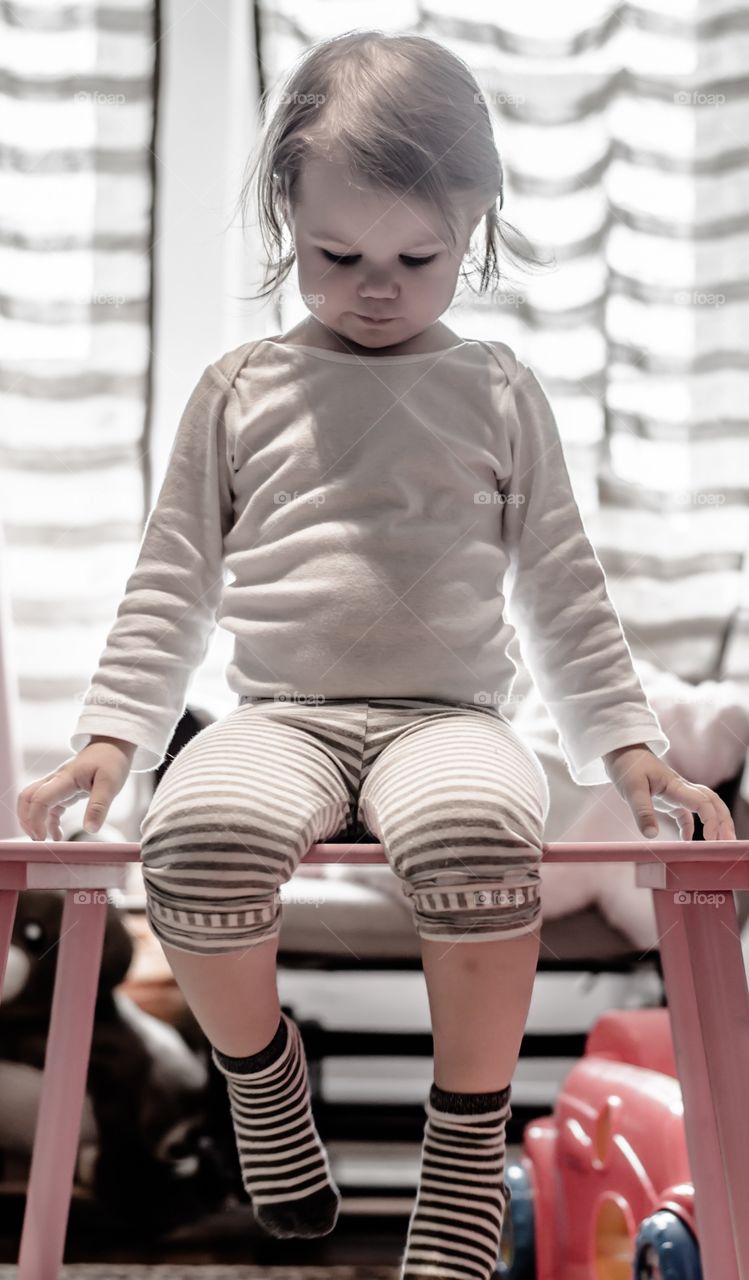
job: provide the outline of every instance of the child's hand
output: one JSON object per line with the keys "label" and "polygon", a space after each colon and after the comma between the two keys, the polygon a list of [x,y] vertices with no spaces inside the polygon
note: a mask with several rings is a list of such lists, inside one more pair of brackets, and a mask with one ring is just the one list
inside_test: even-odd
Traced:
{"label": "child's hand", "polygon": [[722,799],[706,786],[688,782],[660,759],[644,743],[615,749],[603,756],[606,772],[622,797],[627,801],[643,834],[649,836],[658,834],[654,809],[668,813],[676,819],[682,840],[691,840],[694,833],[693,812],[697,812],[703,825],[704,840],[736,840],[736,835],[730,811]]}
{"label": "child's hand", "polygon": [[99,829],[105,818],[113,799],[121,790],[128,776],[136,746],[126,741],[98,736],[79,752],[43,778],[31,783],[19,793],[17,800],[17,816],[22,829],[34,840],[46,840],[48,831],[54,841],[64,840],[60,819],[63,811],[81,797],[91,794],[82,824],[89,833]]}

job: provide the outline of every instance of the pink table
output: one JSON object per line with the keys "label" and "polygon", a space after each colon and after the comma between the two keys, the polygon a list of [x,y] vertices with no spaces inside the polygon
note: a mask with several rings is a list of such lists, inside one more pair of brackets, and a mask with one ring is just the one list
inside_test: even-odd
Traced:
{"label": "pink table", "polygon": [[[683,1095],[687,1144],[693,1181],[704,1280],[749,1280],[749,1109],[744,1105],[749,1089],[749,998],[732,889],[749,889],[749,841],[558,843],[545,845],[545,862],[632,861],[637,884],[653,893],[677,1068]],[[47,1050],[19,1255],[18,1280],[57,1280],[62,1263],[85,1093],[106,916],[107,889],[126,889],[127,863],[140,860],[139,843],[0,840],[0,987],[4,979],[19,892],[25,889],[66,889]],[[315,844],[303,863],[386,863],[381,844]]]}

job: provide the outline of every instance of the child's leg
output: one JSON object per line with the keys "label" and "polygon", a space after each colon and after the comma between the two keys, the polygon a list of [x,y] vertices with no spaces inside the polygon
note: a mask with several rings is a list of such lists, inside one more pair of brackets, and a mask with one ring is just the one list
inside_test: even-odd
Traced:
{"label": "child's leg", "polygon": [[414,908],[428,990],[435,1047],[435,1077],[428,1099],[418,1191],[410,1222],[401,1280],[470,1275],[472,1280],[489,1280],[495,1273],[509,1190],[504,1180],[506,1123],[510,1118],[511,1085],[530,1003],[540,943],[540,864],[549,793],[541,767],[510,725],[497,717],[466,709],[432,717],[389,745],[377,759],[362,790],[359,807],[370,830],[379,836]]}
{"label": "child's leg", "polygon": [[428,990],[434,1045],[434,1081],[441,1090],[455,1092],[492,1092],[503,1088],[512,1080],[517,1063],[531,1000],[540,946],[539,927],[533,932],[506,940],[484,941],[459,941],[420,939],[423,967]]}
{"label": "child's leg", "polygon": [[341,1198],[312,1114],[305,1052],[297,1024],[280,1010],[276,980],[276,958],[279,935],[239,952],[216,955],[191,954],[161,942],[179,987],[211,1044],[213,1061],[226,1080],[244,1188],[250,1197],[257,1222],[275,1237],[316,1237],[330,1233],[337,1220]]}
{"label": "child's leg", "polygon": [[236,952],[212,955],[191,953],[171,946],[165,942],[161,944],[180,990],[210,1043],[224,1054],[235,1057],[246,1057],[257,1053],[271,1042],[281,1016],[276,977],[276,962],[279,934],[263,942]]}
{"label": "child's leg", "polygon": [[262,709],[244,707],[202,730],[182,748],[163,777],[141,826],[143,871],[148,917],[186,1000],[210,1042],[212,1062],[225,1077],[242,1178],[258,1222],[274,1236],[315,1238],[333,1230],[341,1200],[313,1116],[304,1046],[297,1024],[280,1009],[275,972],[281,917],[280,886],[290,878],[309,844],[333,832],[347,816],[350,794],[330,754],[288,716],[265,714]]}
{"label": "child's leg", "polygon": [[510,1114],[511,1085],[528,1013],[540,944],[538,930],[510,940],[474,942],[421,939],[424,970],[427,981],[435,1049],[434,1081],[428,1103],[417,1198],[410,1221],[400,1280],[416,1280],[441,1267],[451,1276],[467,1265],[474,1280],[487,1280],[494,1275],[509,1192],[504,1180],[506,1127]]}

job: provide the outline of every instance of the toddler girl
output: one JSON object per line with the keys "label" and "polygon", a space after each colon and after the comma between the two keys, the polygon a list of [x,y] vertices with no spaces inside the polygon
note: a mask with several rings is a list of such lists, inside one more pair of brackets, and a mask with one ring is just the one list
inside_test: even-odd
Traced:
{"label": "toddler girl", "polygon": [[[340,832],[379,839],[409,901],[421,945],[435,1047],[419,1182],[403,1260],[402,1279],[486,1280],[494,1274],[509,1190],[503,1179],[511,1084],[528,1012],[539,949],[541,856],[550,793],[539,761],[502,711],[517,670],[506,652],[515,632],[503,615],[510,588],[525,659],[557,727],[572,777],[582,785],[614,781],[646,835],[658,809],[673,810],[687,840],[698,810],[708,838],[735,838],[728,809],[712,791],[686,782],[659,760],[669,745],[639,683],[601,568],[579,518],[552,410],[535,374],[501,340],[465,340],[443,323],[473,231],[485,221],[481,290],[496,278],[502,174],[485,102],[466,64],[429,38],[364,30],[317,44],[295,66],[266,128],[257,163],[261,227],[278,251],[272,293],[295,263],[308,315],[289,332],[245,343],[206,366],[181,418],[161,490],[71,743],[78,756],[21,794],[18,818],[34,838],[57,837],[63,806],[90,790],[87,819],[97,827],[128,773],[160,765],[216,620],[236,636],[227,678],[239,705],[191,739],[164,774],[140,829],[148,919],[225,1075],[243,1178],[258,1220],[275,1236],[323,1236],[335,1226],[341,1199],[312,1115],[304,1049],[297,1026],[280,1008],[275,980],[283,885],[312,845]],[[283,226],[293,235],[293,253],[281,256]]]}

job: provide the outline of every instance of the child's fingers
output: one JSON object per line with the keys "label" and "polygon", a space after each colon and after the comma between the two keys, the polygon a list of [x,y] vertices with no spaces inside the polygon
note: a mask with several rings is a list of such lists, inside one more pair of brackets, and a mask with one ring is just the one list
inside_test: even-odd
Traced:
{"label": "child's fingers", "polygon": [[626,788],[627,798],[641,832],[646,836],[652,836],[657,835],[658,829],[651,792],[647,776],[643,773],[637,773],[634,778],[626,778]]}
{"label": "child's fingers", "polygon": [[723,800],[709,788],[700,784],[689,783],[677,774],[670,778],[664,791],[660,794],[669,800],[678,802],[699,816],[701,821],[705,840],[736,840],[736,834],[730,810]]}
{"label": "child's fingers", "polygon": [[48,813],[55,805],[61,810],[81,796],[87,794],[67,772],[62,772],[33,785],[20,794],[18,808],[18,817],[24,830],[35,839],[44,840],[47,833],[46,826]]}

